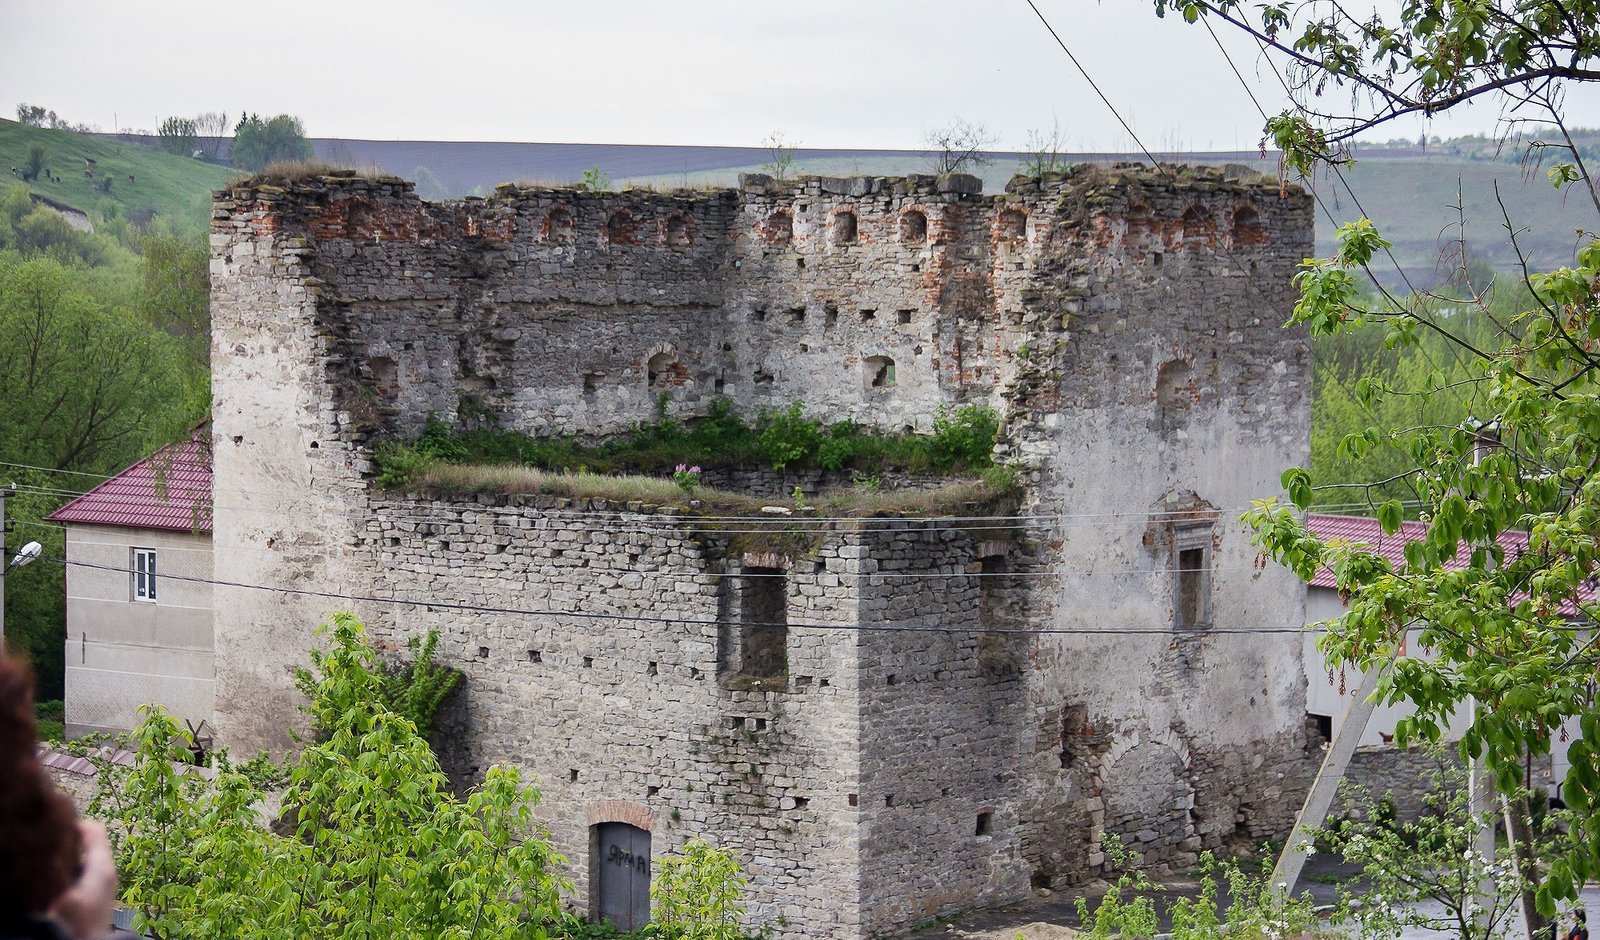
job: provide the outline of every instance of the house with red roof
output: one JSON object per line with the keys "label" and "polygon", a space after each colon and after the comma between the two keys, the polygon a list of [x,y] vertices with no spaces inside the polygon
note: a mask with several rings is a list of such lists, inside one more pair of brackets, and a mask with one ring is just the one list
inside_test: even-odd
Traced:
{"label": "house with red roof", "polygon": [[167,446],[103,482],[47,517],[66,528],[66,643],[65,704],[68,735],[125,731],[137,725],[139,707],[156,703],[197,729],[212,719],[214,691],[211,510],[212,474],[209,430],[201,426],[186,440]]}
{"label": "house with red roof", "polygon": [[[1396,723],[1412,711],[1407,705],[1377,705],[1362,736],[1351,776],[1379,791],[1394,787],[1404,810],[1402,787],[1413,786],[1426,762],[1418,753],[1397,752],[1392,743]],[[1328,667],[1316,645],[1317,633],[1308,631],[1303,641],[1308,715],[1329,739],[1341,726],[1360,678],[1354,670]],[[1406,520],[1394,535],[1386,535],[1376,518],[1310,513],[1306,525],[1322,540],[1339,539],[1364,545],[1399,569],[1404,563],[1404,545],[1425,538],[1427,523]],[[1342,616],[1348,608],[1339,596],[1332,571],[1320,568],[1307,589],[1307,621],[1316,624]],[[1534,783],[1553,795],[1567,773],[1567,743],[1581,736],[1576,720],[1572,720],[1561,739],[1553,743],[1550,759],[1534,769]],[[1502,532],[1497,540],[1509,558],[1528,549],[1528,533],[1519,531]],[[1448,743],[1458,742],[1470,723],[1470,715],[1463,708],[1455,714],[1444,738]],[[1411,630],[1402,655],[1431,657],[1431,652],[1419,643],[1420,629]],[[1447,569],[1467,566],[1470,553],[1463,546]]]}

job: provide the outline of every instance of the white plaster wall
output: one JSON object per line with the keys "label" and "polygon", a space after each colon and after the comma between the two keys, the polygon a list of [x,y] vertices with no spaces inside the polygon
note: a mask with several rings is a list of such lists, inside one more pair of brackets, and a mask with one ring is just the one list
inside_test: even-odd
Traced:
{"label": "white plaster wall", "polygon": [[[209,579],[213,571],[210,533],[183,533],[118,527],[71,524],[67,536],[67,617],[65,647],[66,722],[71,735],[129,730],[139,722],[139,707],[158,703],[179,719],[197,726],[213,718],[214,676],[211,585],[181,578]],[[132,551],[136,548],[155,549],[157,556],[157,602],[133,600]]]}

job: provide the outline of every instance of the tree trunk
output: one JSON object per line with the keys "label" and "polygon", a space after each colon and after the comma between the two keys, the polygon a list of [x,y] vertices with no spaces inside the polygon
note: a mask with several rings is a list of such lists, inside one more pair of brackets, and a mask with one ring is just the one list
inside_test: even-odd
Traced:
{"label": "tree trunk", "polygon": [[1531,806],[1526,794],[1514,798],[1504,797],[1503,804],[1509,848],[1522,882],[1520,902],[1529,940],[1545,940],[1549,935],[1549,921],[1538,912],[1535,903],[1535,887],[1538,876],[1538,868],[1531,825]]}

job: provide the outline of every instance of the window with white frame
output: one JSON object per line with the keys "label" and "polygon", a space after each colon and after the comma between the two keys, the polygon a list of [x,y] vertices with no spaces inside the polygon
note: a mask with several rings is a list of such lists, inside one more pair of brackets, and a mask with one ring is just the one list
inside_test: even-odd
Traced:
{"label": "window with white frame", "polygon": [[134,548],[133,553],[133,598],[137,601],[155,602],[157,597],[156,588],[156,551],[152,549]]}

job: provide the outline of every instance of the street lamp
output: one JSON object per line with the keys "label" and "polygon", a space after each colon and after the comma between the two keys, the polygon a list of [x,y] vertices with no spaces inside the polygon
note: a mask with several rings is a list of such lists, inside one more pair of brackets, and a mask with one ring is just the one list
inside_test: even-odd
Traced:
{"label": "street lamp", "polygon": [[[12,570],[23,566],[38,558],[42,550],[40,543],[36,541],[29,541],[0,571],[0,653],[4,652],[4,593],[5,575]],[[0,559],[4,559],[4,502],[7,492],[0,490]],[[11,489],[15,489],[14,483]]]}

